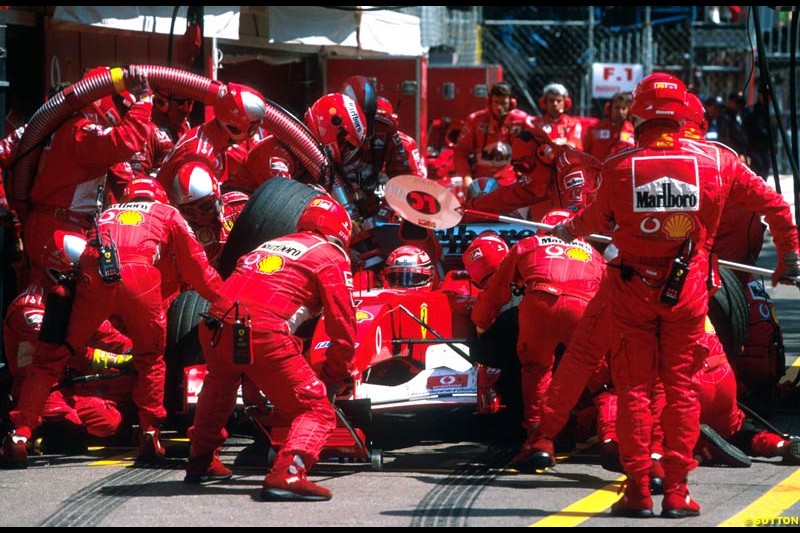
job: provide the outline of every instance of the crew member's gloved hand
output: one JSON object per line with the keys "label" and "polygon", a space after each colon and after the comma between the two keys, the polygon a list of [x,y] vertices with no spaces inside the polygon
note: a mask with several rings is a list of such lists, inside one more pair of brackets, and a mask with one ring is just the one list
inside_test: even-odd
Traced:
{"label": "crew member's gloved hand", "polygon": [[559,223],[550,230],[549,234],[566,242],[572,242],[576,237],[570,231],[565,223]]}
{"label": "crew member's gloved hand", "polygon": [[348,373],[343,375],[338,375],[330,371],[328,365],[325,364],[320,374],[320,378],[326,386],[327,393],[329,400],[333,401],[338,396],[343,394],[354,386],[354,379],[352,375]]}
{"label": "crew member's gloved hand", "polygon": [[128,90],[137,100],[141,100],[152,95],[152,91],[150,87],[145,69],[140,66],[130,66],[127,70],[125,79]]}
{"label": "crew member's gloved hand", "polygon": [[778,264],[772,277],[772,286],[774,287],[778,284],[794,284],[795,282],[789,278],[795,278],[800,277],[800,256],[796,250],[790,252],[786,252],[779,257]]}
{"label": "crew member's gloved hand", "polygon": [[99,348],[91,349],[91,368],[94,370],[102,370],[114,368],[121,370],[133,369],[133,356],[130,354],[117,354],[103,350]]}

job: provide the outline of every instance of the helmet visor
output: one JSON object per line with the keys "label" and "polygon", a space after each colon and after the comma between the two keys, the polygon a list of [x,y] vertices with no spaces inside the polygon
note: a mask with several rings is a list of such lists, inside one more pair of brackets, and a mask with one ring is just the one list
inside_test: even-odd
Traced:
{"label": "helmet visor", "polygon": [[395,270],[386,274],[387,283],[392,287],[419,287],[427,285],[431,281],[431,277],[430,273],[425,273],[406,270],[399,271]]}

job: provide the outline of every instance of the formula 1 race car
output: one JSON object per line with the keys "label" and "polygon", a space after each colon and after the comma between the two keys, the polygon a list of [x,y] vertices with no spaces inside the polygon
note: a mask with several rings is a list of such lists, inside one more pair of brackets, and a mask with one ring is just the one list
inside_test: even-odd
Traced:
{"label": "formula 1 race car", "polygon": [[[355,292],[357,331],[355,366],[357,371],[352,389],[337,398],[336,405],[339,409],[339,427],[327,445],[323,457],[344,457],[371,462],[376,469],[383,463],[380,451],[369,449],[364,432],[374,412],[401,412],[411,414],[421,409],[455,406],[474,408],[477,401],[479,369],[470,359],[470,345],[475,336],[468,314],[471,287],[465,272],[449,272],[442,284],[434,290],[409,290],[385,288],[363,289]],[[200,314],[208,309],[208,303],[193,290],[181,294],[170,307],[168,318],[170,340],[167,352],[170,396],[167,403],[174,421],[182,420],[181,428],[187,427],[201,388],[205,369],[194,329],[202,326]],[[240,395],[241,410],[269,439],[278,448],[289,424],[268,404],[269,391],[255,392],[244,386]],[[322,365],[330,340],[325,330],[324,317],[311,320],[297,331],[304,340],[305,352],[312,366],[316,368]]]}
{"label": "formula 1 race car", "polygon": [[[511,245],[536,232],[530,226],[518,224],[476,223],[458,225],[434,231],[442,250],[439,282],[430,289],[403,289],[382,287],[380,272],[362,271],[354,273],[357,332],[355,367],[357,371],[352,389],[336,399],[339,426],[326,447],[323,458],[335,457],[368,462],[375,468],[382,468],[382,451],[370,449],[366,432],[374,413],[401,413],[410,415],[435,407],[461,406],[479,413],[496,412],[500,395],[492,387],[475,356],[477,336],[469,317],[470,303],[477,293],[461,263],[461,255],[473,239],[484,230],[493,229]],[[294,180],[274,179],[266,182],[255,192],[240,216],[223,251],[220,270],[224,278],[232,272],[236,259],[262,242],[293,231],[298,216],[318,191]],[[170,307],[168,318],[168,411],[186,426],[198,397],[205,371],[195,331],[209,305],[194,291],[181,294]],[[741,287],[733,274],[723,269],[723,287],[715,297],[711,312],[712,319],[724,326],[720,328],[732,349],[741,344],[747,322],[746,302],[740,297]],[[241,395],[241,409],[259,430],[267,435],[274,449],[279,447],[290,421],[282,418],[268,403],[269,391],[248,392],[245,386]],[[322,316],[307,322],[295,333],[304,340],[305,353],[313,368],[321,367],[329,341]],[[372,228],[372,238],[383,250],[392,250],[401,243],[399,225],[387,223]]]}

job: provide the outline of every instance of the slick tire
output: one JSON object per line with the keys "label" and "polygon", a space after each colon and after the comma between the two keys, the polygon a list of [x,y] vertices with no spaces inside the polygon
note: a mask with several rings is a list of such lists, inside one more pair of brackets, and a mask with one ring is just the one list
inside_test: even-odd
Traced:
{"label": "slick tire", "polygon": [[[183,372],[185,367],[204,363],[204,356],[199,342],[198,333],[202,318],[199,314],[206,312],[211,304],[195,291],[184,291],[171,304],[167,314],[167,341],[165,351],[166,370],[164,403],[169,416],[173,418],[175,413],[184,409],[183,402]],[[185,420],[179,417],[175,422],[179,427],[179,431],[191,424],[191,418],[187,416]]]}
{"label": "slick tire", "polygon": [[312,187],[292,179],[274,178],[263,183],[251,196],[248,202],[234,224],[220,257],[218,269],[223,279],[227,278],[233,271],[239,258],[264,242],[296,231],[297,221],[307,205],[320,192]]}
{"label": "slick tire", "polygon": [[182,366],[187,366],[204,363],[204,359],[199,342],[197,328],[202,319],[201,314],[206,312],[211,304],[195,291],[183,291],[171,304],[167,316],[167,340],[165,352],[165,356],[168,361],[174,361]]}
{"label": "slick tire", "polygon": [[730,269],[720,268],[722,286],[709,301],[709,309],[708,314],[726,353],[729,360],[733,365],[748,334],[750,314],[744,288],[736,275]]}

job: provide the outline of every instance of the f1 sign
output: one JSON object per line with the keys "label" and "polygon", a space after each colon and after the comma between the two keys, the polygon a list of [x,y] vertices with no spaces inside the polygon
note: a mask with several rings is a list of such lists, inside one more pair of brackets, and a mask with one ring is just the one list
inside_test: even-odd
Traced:
{"label": "f1 sign", "polygon": [[638,83],[643,77],[643,66],[640,64],[618,63],[593,63],[592,68],[592,98],[605,99],[611,98],[616,92],[632,92]]}

